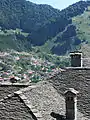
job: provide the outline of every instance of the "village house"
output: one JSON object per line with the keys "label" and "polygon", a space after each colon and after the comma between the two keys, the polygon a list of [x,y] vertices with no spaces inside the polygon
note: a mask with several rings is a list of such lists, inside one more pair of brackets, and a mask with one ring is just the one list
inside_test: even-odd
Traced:
{"label": "village house", "polygon": [[[90,103],[89,105],[90,98],[90,94],[89,90],[90,86],[90,68],[84,67],[83,68],[82,64],[79,64],[79,66],[76,65],[75,67],[72,66],[68,68],[65,68],[54,76],[50,78],[45,81],[38,82],[37,84],[28,84],[13,83],[4,84],[6,83],[1,83],[0,88],[0,120],[90,120]],[[82,58],[80,57],[79,57],[80,59]],[[77,64],[77,63],[78,62],[74,63]]]}
{"label": "village house", "polygon": [[[84,117],[84,114],[80,113],[77,109],[76,103],[77,101],[76,100],[77,98],[76,97],[77,95],[76,95],[76,91],[75,90],[71,90],[70,89],[65,92],[65,93],[63,93],[63,96],[58,93],[57,90],[53,87],[53,85],[46,81],[41,82],[37,83],[37,85],[32,85],[27,87],[26,86],[21,86],[19,85],[19,86],[18,85],[17,86],[15,85],[11,87],[11,86],[7,87],[7,86],[5,87],[5,84],[3,88],[3,85],[1,87],[3,91],[4,87],[8,90],[8,87],[10,91],[12,91],[11,93],[9,92],[9,93],[6,93],[6,96],[4,95],[3,94],[5,94],[5,91],[2,92],[2,96],[0,101],[0,118],[1,120],[7,120],[8,119],[9,120],[13,119],[13,120],[66,120],[66,118],[68,118],[67,120],[76,120],[76,117],[77,117],[77,120],[88,120],[88,118],[87,117]],[[68,117],[68,115],[71,116],[73,119],[70,118],[70,119]],[[20,89],[21,87],[25,87],[26,88]],[[20,89],[19,91],[16,90]],[[14,92],[14,91],[17,91],[17,92]],[[71,103],[71,100],[72,100],[72,103]],[[69,101],[67,102],[67,100]],[[70,106],[67,105],[70,105]],[[75,107],[72,107],[75,106]],[[71,108],[70,107],[71,106]],[[71,111],[70,110],[71,109]]]}

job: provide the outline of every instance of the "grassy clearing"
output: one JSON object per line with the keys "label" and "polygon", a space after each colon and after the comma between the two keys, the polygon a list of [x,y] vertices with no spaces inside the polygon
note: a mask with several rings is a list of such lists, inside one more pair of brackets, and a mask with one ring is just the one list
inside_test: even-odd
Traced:
{"label": "grassy clearing", "polygon": [[72,20],[73,22],[76,26],[77,30],[77,34],[78,38],[80,38],[83,42],[83,40],[89,43],[90,45],[90,7],[88,7],[88,9],[81,15],[75,17],[74,16]]}
{"label": "grassy clearing", "polygon": [[8,48],[9,49],[17,49],[17,47],[15,41],[13,41],[14,37],[15,36],[10,35],[4,36],[5,35],[0,35],[0,50],[4,50]]}

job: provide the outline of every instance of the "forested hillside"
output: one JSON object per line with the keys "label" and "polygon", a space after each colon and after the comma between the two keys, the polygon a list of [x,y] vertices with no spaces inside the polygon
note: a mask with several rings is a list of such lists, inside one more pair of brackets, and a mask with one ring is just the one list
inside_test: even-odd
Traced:
{"label": "forested hillside", "polygon": [[[82,14],[85,12],[90,4],[90,2],[88,1],[81,1],[76,3],[61,11],[54,8],[48,5],[38,5],[28,1],[24,0],[1,0],[0,3],[0,30],[1,28],[0,34],[1,36],[0,43],[4,50],[4,48],[9,48],[7,47],[21,51],[24,50],[31,50],[31,46],[41,46],[37,49],[41,50],[46,46],[47,46],[48,52],[51,53],[61,55],[66,54],[66,53],[76,49],[79,49],[82,42],[81,38],[77,36],[77,25],[72,20],[72,18]],[[7,40],[7,44],[6,44],[5,40],[5,36],[10,36],[10,39]],[[11,46],[10,44],[12,40],[14,45],[15,44],[16,47],[9,47]],[[12,33],[10,33],[11,31],[12,28]],[[17,29],[19,29],[18,33],[17,30]],[[2,36],[4,36],[4,40],[3,38]],[[4,32],[3,34],[1,33]],[[2,51],[2,47],[1,48]]]}

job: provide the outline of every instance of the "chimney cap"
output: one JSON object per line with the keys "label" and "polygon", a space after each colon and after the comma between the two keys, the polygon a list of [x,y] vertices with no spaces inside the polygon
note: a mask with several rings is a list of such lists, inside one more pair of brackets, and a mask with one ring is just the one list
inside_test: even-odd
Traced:
{"label": "chimney cap", "polygon": [[70,89],[66,90],[64,94],[67,95],[69,93],[73,93],[71,94],[77,95],[79,92],[73,88],[68,88]]}
{"label": "chimney cap", "polygon": [[69,53],[71,54],[69,55],[82,55],[82,52],[78,51],[74,51]]}

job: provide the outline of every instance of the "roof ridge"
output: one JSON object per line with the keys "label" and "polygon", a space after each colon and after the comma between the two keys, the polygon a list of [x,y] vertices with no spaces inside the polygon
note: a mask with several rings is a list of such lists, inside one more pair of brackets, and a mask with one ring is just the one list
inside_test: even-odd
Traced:
{"label": "roof ridge", "polygon": [[38,120],[43,120],[43,118],[40,112],[36,109],[35,108],[35,107],[31,105],[29,101],[28,101],[26,97],[23,93],[24,92],[28,90],[33,90],[31,89],[38,87],[35,85],[30,85],[32,86],[27,86],[29,87],[21,89],[18,91],[14,92],[14,94],[17,94],[23,101],[27,107],[31,110]]}

